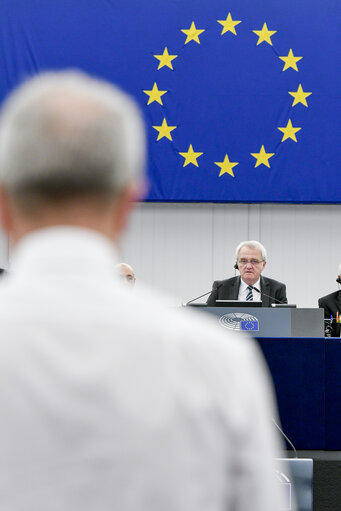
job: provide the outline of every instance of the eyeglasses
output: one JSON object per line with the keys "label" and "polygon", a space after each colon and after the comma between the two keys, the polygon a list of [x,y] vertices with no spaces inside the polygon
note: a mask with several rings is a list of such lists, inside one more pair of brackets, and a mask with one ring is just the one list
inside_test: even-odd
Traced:
{"label": "eyeglasses", "polygon": [[264,262],[264,260],[250,259],[252,260],[243,259],[239,259],[238,262],[239,265],[243,266],[248,264],[252,264],[250,265],[255,266]]}
{"label": "eyeglasses", "polygon": [[121,274],[119,276],[122,280],[127,282],[130,283],[136,282],[134,281],[136,280],[135,276],[128,274],[129,275]]}

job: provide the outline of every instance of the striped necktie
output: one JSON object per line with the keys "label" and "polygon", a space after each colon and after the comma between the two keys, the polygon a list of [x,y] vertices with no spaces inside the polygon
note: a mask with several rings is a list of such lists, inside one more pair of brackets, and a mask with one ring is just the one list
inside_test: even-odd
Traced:
{"label": "striped necktie", "polygon": [[247,288],[248,289],[248,293],[246,297],[246,301],[253,301],[253,294],[252,289],[249,285]]}

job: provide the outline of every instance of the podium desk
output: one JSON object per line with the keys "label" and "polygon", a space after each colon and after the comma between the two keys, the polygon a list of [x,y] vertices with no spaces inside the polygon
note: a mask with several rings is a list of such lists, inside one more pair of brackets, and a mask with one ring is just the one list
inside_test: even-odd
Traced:
{"label": "podium desk", "polygon": [[[326,385],[326,343],[324,338],[299,338],[295,337],[281,338],[256,338],[263,353],[271,373],[276,393],[278,407],[282,428],[298,450],[312,450],[337,449],[337,436],[330,437],[329,447],[327,447],[326,436],[327,431],[334,430],[331,423],[326,424],[326,401],[330,387]],[[341,401],[338,408],[341,409]]]}
{"label": "podium desk", "polygon": [[[314,511],[340,511],[341,505],[340,479],[341,475],[341,338],[324,338],[323,325],[323,310],[313,309],[312,316],[306,315],[306,309],[297,309],[298,315],[293,319],[295,309],[291,309],[291,317],[287,318],[285,309],[239,308],[201,307],[201,310],[215,315],[218,321],[226,314],[233,312],[237,314],[249,314],[257,318],[259,330],[249,331],[256,339],[268,364],[274,382],[282,428],[295,446],[300,457],[314,458],[314,498],[313,507]],[[234,322],[240,326],[229,329],[242,334],[241,315]],[[266,325],[267,318],[273,320],[271,335],[263,335],[269,332]],[[294,460],[290,463],[300,465],[302,460]],[[227,331],[222,323],[227,321],[226,317],[219,324]],[[299,500],[299,510],[305,509]],[[299,311],[306,316],[301,319]]]}
{"label": "podium desk", "polygon": [[295,445],[296,449],[305,450],[320,450],[341,451],[341,338],[257,338],[269,367],[275,387],[280,417],[284,431]]}
{"label": "podium desk", "polygon": [[297,449],[308,450],[341,449],[341,383],[341,340],[324,340],[324,321],[322,309],[251,308],[209,307],[203,306],[199,310],[215,316],[222,329],[243,335],[243,329],[255,337],[264,355],[271,373],[275,388],[281,422],[285,432]]}
{"label": "podium desk", "polygon": [[[242,327],[253,327],[247,331],[255,337],[265,357],[273,379],[277,398],[279,413],[283,429],[298,450],[322,450],[341,451],[341,338],[324,338],[323,327],[323,309],[230,308],[216,307],[201,307],[200,310],[215,315],[222,330],[238,332],[243,335]],[[305,327],[303,335],[293,335],[293,332],[301,331]]]}
{"label": "podium desk", "polygon": [[220,325],[225,328],[236,332],[247,331],[253,335],[259,337],[302,337],[319,338],[324,337],[324,314],[323,309],[311,308],[281,308],[249,307],[214,307],[202,306],[199,310],[215,315]]}

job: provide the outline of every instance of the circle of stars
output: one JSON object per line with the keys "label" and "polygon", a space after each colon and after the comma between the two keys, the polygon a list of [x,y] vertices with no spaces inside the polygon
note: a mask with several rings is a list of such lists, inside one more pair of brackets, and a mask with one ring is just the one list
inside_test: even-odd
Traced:
{"label": "circle of stars", "polygon": [[[189,27],[180,30],[186,37],[184,44],[186,45],[192,42],[200,44],[200,38],[204,33],[206,29],[197,27],[193,20]],[[272,37],[276,35],[278,30],[270,30],[265,21],[261,29],[251,30],[258,38],[255,46],[265,43],[272,46]],[[159,71],[165,67],[174,70],[172,62],[180,56],[170,53],[166,45],[162,53],[152,55],[159,62],[157,69]],[[183,164],[183,168],[191,164],[199,168],[198,158],[204,154],[203,152],[195,151],[192,144],[190,142],[187,151],[177,153],[184,159]],[[276,153],[271,153],[266,151],[264,143],[258,152],[249,153],[256,161],[254,167],[256,168],[261,165],[270,168],[270,158],[274,157]],[[284,62],[282,72],[292,69],[297,72],[299,72],[297,64],[303,57],[294,55],[292,48],[290,48],[287,55],[277,57]],[[225,20],[216,20],[222,26],[221,35],[222,36],[229,32],[236,37],[237,35],[236,27],[243,21],[233,19],[230,11]],[[168,91],[159,89],[157,83],[155,82],[150,90],[142,90],[148,97],[147,107],[154,102],[156,102],[163,106],[163,102],[162,98]],[[158,133],[156,140],[157,143],[164,138],[173,141],[171,133],[178,126],[170,126],[164,116],[161,125],[152,126]],[[296,91],[289,91],[288,94],[294,98],[291,106],[294,107],[299,104],[308,107],[307,99],[313,92],[305,92],[300,82]],[[289,118],[286,126],[276,127],[283,135],[280,143],[290,139],[297,143],[296,133],[303,128],[293,126],[291,119]],[[233,170],[240,162],[231,162],[226,152],[223,161],[213,163],[220,168],[218,178],[226,174],[235,177]]]}

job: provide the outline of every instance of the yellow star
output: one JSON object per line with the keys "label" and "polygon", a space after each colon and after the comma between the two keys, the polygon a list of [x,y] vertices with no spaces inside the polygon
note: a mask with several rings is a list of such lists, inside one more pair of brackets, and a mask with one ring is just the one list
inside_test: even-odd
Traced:
{"label": "yellow star", "polygon": [[157,141],[158,141],[164,137],[172,141],[172,137],[170,133],[175,129],[176,129],[176,126],[168,126],[167,123],[166,119],[164,118],[161,126],[151,126],[156,130],[157,130],[159,134],[158,133]]}
{"label": "yellow star", "polygon": [[283,137],[281,141],[282,142],[289,138],[290,138],[296,142],[297,142],[296,136],[295,133],[302,129],[300,127],[296,128],[292,126],[291,120],[289,118],[289,120],[286,127],[279,127],[278,130],[279,130],[283,133]]}
{"label": "yellow star", "polygon": [[181,30],[187,37],[185,43],[186,44],[192,40],[196,41],[199,45],[200,43],[200,41],[198,36],[206,30],[202,29],[197,29],[195,25],[194,21],[193,21],[189,29],[181,29]]}
{"label": "yellow star", "polygon": [[268,30],[267,24],[265,22],[261,30],[253,30],[253,31],[258,37],[257,45],[265,41],[266,42],[270,45],[272,45],[271,36],[275,34],[278,31],[274,31]]}
{"label": "yellow star", "polygon": [[215,165],[219,166],[221,170],[220,169],[219,177],[226,173],[230,174],[233,177],[235,177],[232,169],[237,165],[240,163],[238,162],[230,162],[227,154],[226,154],[223,162],[215,162],[214,161]]}
{"label": "yellow star", "polygon": [[295,57],[292,51],[292,49],[290,49],[288,55],[289,56],[282,56],[278,57],[283,61],[286,63],[285,64],[282,71],[284,71],[288,69],[288,68],[292,68],[297,71],[298,71],[297,65],[296,62],[297,62],[303,58],[304,57]]}
{"label": "yellow star", "polygon": [[165,49],[162,55],[153,55],[154,57],[160,61],[158,68],[158,70],[165,66],[166,66],[173,70],[172,61],[173,60],[179,56],[177,55],[169,55],[167,47],[165,47]]}
{"label": "yellow star", "polygon": [[242,22],[241,21],[233,20],[231,16],[231,13],[228,13],[226,20],[217,20],[217,22],[223,26],[223,31],[222,29],[221,35],[225,34],[226,32],[230,31],[235,35],[237,35],[235,28],[235,26]]}
{"label": "yellow star", "polygon": [[191,143],[187,152],[180,152],[179,154],[185,158],[185,161],[183,167],[184,167],[191,163],[198,167],[197,158],[203,154],[202,152],[194,152],[192,145]]}
{"label": "yellow star", "polygon": [[270,168],[269,159],[276,153],[266,153],[264,146],[263,144],[259,153],[250,153],[257,161],[256,160],[255,168],[262,164]]}
{"label": "yellow star", "polygon": [[157,85],[155,81],[153,87],[151,90],[143,90],[144,93],[149,96],[148,102],[147,105],[148,105],[155,101],[162,105],[163,105],[162,101],[161,96],[168,92],[168,91],[159,90]]}
{"label": "yellow star", "polygon": [[294,102],[293,100],[292,106],[294,106],[299,103],[301,103],[305,106],[308,107],[307,100],[306,102],[306,97],[310,96],[313,93],[309,92],[304,92],[302,87],[300,83],[299,86],[296,92],[288,92],[290,95],[294,97]]}

